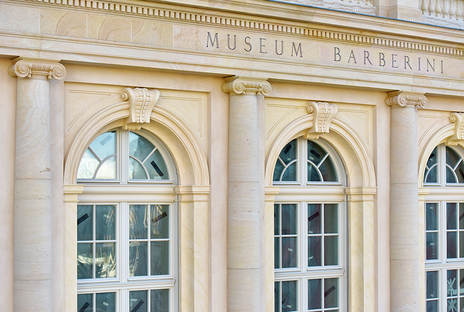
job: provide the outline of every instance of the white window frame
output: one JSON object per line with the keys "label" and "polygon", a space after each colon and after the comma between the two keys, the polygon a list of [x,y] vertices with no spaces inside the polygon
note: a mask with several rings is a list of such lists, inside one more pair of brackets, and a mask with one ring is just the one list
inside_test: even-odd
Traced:
{"label": "white window frame", "polygon": [[[274,269],[274,281],[297,281],[297,306],[299,312],[308,311],[308,279],[339,278],[339,312],[348,311],[348,279],[347,275],[348,259],[348,215],[346,197],[344,190],[345,179],[346,175],[341,161],[332,147],[321,139],[314,142],[324,149],[330,156],[338,177],[338,182],[307,182],[307,147],[305,138],[299,137],[297,141],[297,182],[274,181],[273,184],[280,187],[280,192],[275,197],[275,204],[297,204],[297,241],[298,251],[296,268],[290,268]],[[338,204],[339,248],[338,252],[340,265],[323,267],[308,267],[307,262],[308,257],[307,224],[307,218],[308,204]]]}
{"label": "white window frame", "polygon": [[[144,137],[156,146],[165,160],[170,180],[128,180],[128,161],[123,161],[129,157],[128,147],[128,132],[118,129],[112,129],[104,132],[116,131],[117,175],[117,180],[89,179],[78,179],[78,183],[85,183],[83,193],[78,196],[78,205],[116,205],[116,278],[106,279],[77,279],[77,294],[116,292],[116,312],[122,312],[129,311],[129,291],[140,290],[147,290],[149,298],[151,289],[170,289],[169,301],[170,312],[178,312],[179,304],[178,285],[179,277],[178,222],[179,218],[177,198],[174,189],[177,179],[175,166],[170,155],[161,142],[152,135],[144,131],[131,131]],[[170,222],[169,227],[169,275],[145,276],[129,277],[129,208],[130,204],[151,205],[169,205]]]}
{"label": "white window frame", "polygon": [[[424,203],[424,246],[425,272],[438,271],[438,291],[439,311],[447,311],[447,271],[457,269],[459,278],[459,270],[464,269],[464,257],[458,258],[447,259],[447,203],[457,203],[459,208],[459,203],[464,203],[464,183],[446,183],[446,147],[450,148],[463,158],[464,156],[464,150],[451,147],[444,144],[437,145],[437,162],[438,168],[437,175],[439,180],[435,183],[425,183],[425,174],[424,177],[424,187],[428,187],[428,193],[425,197]],[[437,204],[438,212],[438,259],[427,260],[426,236],[426,214],[427,204]],[[458,254],[459,257],[459,246],[457,246]],[[426,299],[426,305],[429,300]],[[427,284],[427,276],[425,280]]]}

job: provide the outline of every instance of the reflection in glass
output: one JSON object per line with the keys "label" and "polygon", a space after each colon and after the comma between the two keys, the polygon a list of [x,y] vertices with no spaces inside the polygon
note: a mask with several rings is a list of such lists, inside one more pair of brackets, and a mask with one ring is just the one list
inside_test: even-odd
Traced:
{"label": "reflection in glass", "polygon": [[151,244],[151,275],[165,275],[169,274],[169,241],[153,241],[149,244]]}
{"label": "reflection in glass", "polygon": [[284,147],[279,155],[275,168],[273,176],[273,181],[297,181],[296,171],[297,159],[296,161],[297,155],[297,139],[293,140]]}
{"label": "reflection in glass", "polygon": [[313,280],[308,280],[308,310],[313,309],[321,309],[322,307],[321,294],[321,280],[319,279],[311,279]]}
{"label": "reflection in glass", "polygon": [[116,293],[112,292],[108,293],[97,293],[96,296],[96,312],[116,312]]}
{"label": "reflection in glass", "polygon": [[308,233],[311,234],[317,234],[321,233],[321,204],[308,204]]}
{"label": "reflection in glass", "polygon": [[462,157],[459,156],[452,148],[448,147],[446,147],[446,154],[447,176],[447,183],[464,183],[464,165]]}
{"label": "reflection in glass", "polygon": [[148,246],[147,242],[129,242],[129,276],[144,276],[148,275]]}
{"label": "reflection in glass", "polygon": [[116,153],[116,131],[111,131],[101,135],[94,140],[87,149],[81,160],[78,171],[78,179],[116,179],[116,158],[114,157]]}
{"label": "reflection in glass", "polygon": [[115,205],[97,205],[95,213],[96,217],[96,240],[115,240]]}
{"label": "reflection in glass", "polygon": [[282,237],[282,268],[296,267],[297,265],[297,238],[295,237]]}
{"label": "reflection in glass", "polygon": [[150,234],[151,232],[150,238],[154,239],[163,238],[169,238],[169,205],[150,205],[151,213],[151,229]]}
{"label": "reflection in glass", "polygon": [[116,179],[116,156],[112,156],[108,158],[103,160],[100,167],[98,168],[96,173],[94,179]]}
{"label": "reflection in glass", "polygon": [[77,279],[84,279],[93,278],[93,243],[78,243],[77,248]]}
{"label": "reflection in glass", "polygon": [[148,291],[144,290],[142,291],[130,291],[129,294],[129,311],[134,312],[148,312]]}
{"label": "reflection in glass", "polygon": [[77,241],[84,241],[93,240],[93,205],[77,205]]}
{"label": "reflection in glass", "polygon": [[282,311],[297,311],[297,282],[295,281],[283,281],[282,284]]}
{"label": "reflection in glass", "polygon": [[150,312],[169,312],[169,290],[167,289],[159,289],[155,290],[151,290],[150,292],[151,300],[150,306],[151,306]]}
{"label": "reflection in glass", "polygon": [[437,169],[438,165],[437,151],[437,147],[435,147],[435,148],[432,152],[427,162],[426,167],[424,178],[424,182],[427,183],[437,183],[438,181]]}
{"label": "reflection in glass", "polygon": [[324,308],[337,308],[338,306],[338,287],[338,279],[336,278],[333,278],[329,279],[324,279]]}
{"label": "reflection in glass", "polygon": [[130,132],[129,135],[129,179],[143,179],[168,180],[169,176],[166,164],[158,149],[149,141],[136,133]]}
{"label": "reflection in glass", "polygon": [[149,217],[148,212],[147,205],[130,205],[129,212],[129,235],[130,239],[146,239],[148,236],[148,221]]}
{"label": "reflection in glass", "polygon": [[77,297],[77,311],[80,312],[89,312],[93,311],[93,294],[78,294]]}
{"label": "reflection in glass", "polygon": [[96,243],[95,270],[96,270],[95,274],[97,278],[112,278],[116,277],[116,268],[115,247],[115,243]]}

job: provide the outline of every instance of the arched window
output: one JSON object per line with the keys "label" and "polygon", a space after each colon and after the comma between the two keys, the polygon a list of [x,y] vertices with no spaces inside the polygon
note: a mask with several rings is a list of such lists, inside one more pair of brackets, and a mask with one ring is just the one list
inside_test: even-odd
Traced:
{"label": "arched window", "polygon": [[425,250],[427,287],[426,292],[426,301],[427,312],[452,311],[462,311],[464,307],[464,184],[464,166],[463,162],[464,152],[461,147],[451,147],[441,144],[434,149],[428,159],[424,175],[424,186],[430,187],[425,206],[425,237],[426,243]]}
{"label": "arched window", "polygon": [[174,199],[173,187],[176,181],[176,172],[174,164],[168,152],[155,137],[142,131],[132,132],[117,129],[99,135],[89,146],[82,157],[78,171],[78,183],[85,183],[84,192],[79,198],[77,209],[77,256],[78,300],[77,312],[99,311],[110,312],[134,311],[159,312],[176,311],[177,299],[176,283],[177,277],[177,209]]}
{"label": "arched window", "polygon": [[274,170],[274,185],[280,186],[280,193],[276,197],[274,208],[275,293],[275,311],[347,311],[346,272],[346,206],[343,200],[344,171],[341,162],[332,148],[321,140],[314,142],[301,138],[290,141],[281,151]]}

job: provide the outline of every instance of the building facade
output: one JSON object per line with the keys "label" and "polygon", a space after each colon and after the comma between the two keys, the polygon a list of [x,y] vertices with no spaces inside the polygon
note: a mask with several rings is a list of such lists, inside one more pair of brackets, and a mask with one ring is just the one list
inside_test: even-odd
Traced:
{"label": "building facade", "polygon": [[327,0],[140,1],[124,0],[0,0],[0,84],[2,92],[0,122],[1,195],[0,268],[2,274],[0,310],[7,312],[47,311],[166,312],[402,311],[453,312],[464,311],[464,2],[460,0],[331,1]]}

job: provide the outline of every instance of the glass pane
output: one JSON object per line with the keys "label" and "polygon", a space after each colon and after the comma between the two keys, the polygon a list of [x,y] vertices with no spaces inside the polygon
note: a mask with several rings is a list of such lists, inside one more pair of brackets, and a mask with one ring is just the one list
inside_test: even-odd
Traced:
{"label": "glass pane", "polygon": [[116,179],[116,156],[113,156],[105,161],[98,170],[97,175],[96,173],[95,179]]}
{"label": "glass pane", "polygon": [[337,308],[338,306],[338,279],[334,278],[330,279],[325,279],[324,282],[324,308]]}
{"label": "glass pane", "polygon": [[279,237],[275,237],[274,240],[274,254],[275,268],[280,268],[280,239]]}
{"label": "glass pane", "polygon": [[[461,269],[460,271],[459,288],[459,293],[461,297],[464,293],[464,269]],[[462,304],[461,306],[462,310],[464,307]]]}
{"label": "glass pane", "polygon": [[139,162],[132,158],[129,158],[129,179],[140,179],[144,180],[148,179],[147,175],[144,168],[143,167]]}
{"label": "glass pane", "polygon": [[428,271],[430,272],[426,272],[427,286],[426,285],[427,289],[426,295],[427,299],[431,299],[438,298],[438,271]]}
{"label": "glass pane", "polygon": [[115,217],[116,211],[114,205],[97,205],[95,213],[96,215],[96,240],[115,240]]}
{"label": "glass pane", "polygon": [[308,266],[320,266],[321,264],[321,238],[320,236],[316,236],[314,237],[308,237]]}
{"label": "glass pane", "polygon": [[336,204],[325,204],[324,207],[324,233],[338,233],[338,205]]}
{"label": "glass pane", "polygon": [[130,291],[129,294],[129,311],[132,312],[148,312],[148,291]]}
{"label": "glass pane", "polygon": [[155,241],[151,243],[151,275],[164,275],[169,274],[169,241]]}
{"label": "glass pane", "polygon": [[437,163],[437,147],[435,147],[430,156],[427,162],[427,167],[431,168],[433,165]]}
{"label": "glass pane", "polygon": [[459,227],[460,229],[464,229],[464,203],[460,203],[459,206]]}
{"label": "glass pane", "polygon": [[338,265],[338,237],[336,236],[325,236],[324,239],[325,243],[324,248],[325,248],[324,253],[324,265]]}
{"label": "glass pane", "polygon": [[297,179],[297,162],[295,162],[286,168],[281,180],[282,181],[296,181]]}
{"label": "glass pane", "polygon": [[275,282],[275,297],[274,295],[275,303],[275,308],[274,312],[281,312],[280,307],[280,282]]}
{"label": "glass pane", "polygon": [[96,267],[96,278],[112,278],[116,277],[116,268],[115,247],[115,243],[96,243],[96,255],[95,259]]}
{"label": "glass pane", "polygon": [[169,238],[169,205],[151,205],[151,239],[164,238]]}
{"label": "glass pane", "polygon": [[458,182],[455,176],[454,172],[451,168],[447,166],[446,169],[446,182],[449,183],[456,183]]}
{"label": "glass pane", "polygon": [[438,233],[434,232],[430,233],[426,233],[426,258],[427,260],[438,259]]}
{"label": "glass pane", "polygon": [[297,139],[294,139],[285,146],[279,155],[280,159],[286,164],[288,164],[297,158]]}
{"label": "glass pane", "polygon": [[319,170],[312,164],[308,162],[307,169],[308,170],[307,174],[308,178],[308,182],[321,182],[322,180],[321,176],[319,174]]}
{"label": "glass pane", "polygon": [[426,230],[438,230],[438,205],[435,203],[427,203],[426,206]]}
{"label": "glass pane", "polygon": [[77,297],[77,311],[80,312],[93,312],[93,294],[78,294]]}
{"label": "glass pane", "polygon": [[150,178],[150,179],[161,180],[168,180],[169,178],[169,174],[164,160],[159,151],[160,150],[156,150],[144,163],[144,164],[148,171]]}
{"label": "glass pane", "polygon": [[280,235],[280,205],[276,204],[274,206],[274,235]]}
{"label": "glass pane", "polygon": [[322,308],[321,295],[321,280],[319,279],[315,279],[311,280],[308,280],[308,309],[320,309]]}
{"label": "glass pane", "polygon": [[283,281],[282,284],[282,311],[297,311],[297,282],[295,281]]}
{"label": "glass pane", "polygon": [[77,241],[93,240],[93,205],[77,205]]}
{"label": "glass pane", "polygon": [[87,149],[81,159],[79,166],[77,178],[80,179],[93,179],[94,177],[95,172],[100,162],[90,151],[91,150]]}
{"label": "glass pane", "polygon": [[283,163],[278,159],[276,163],[276,165],[274,171],[273,177],[273,181],[280,181],[280,177],[285,167]]}
{"label": "glass pane", "polygon": [[325,155],[326,153],[319,145],[314,142],[310,141],[307,141],[308,149],[308,160],[309,160],[315,164],[317,166],[318,166]]}
{"label": "glass pane", "polygon": [[297,266],[297,238],[295,237],[283,237],[282,240],[282,268],[295,267]]}
{"label": "glass pane", "polygon": [[129,234],[130,239],[146,239],[148,236],[148,217],[149,219],[147,205],[130,205],[129,212],[129,228],[130,232]]}
{"label": "glass pane", "polygon": [[141,161],[143,161],[155,147],[153,144],[143,137],[139,135],[132,132],[129,132],[129,153],[130,155],[135,157]]}
{"label": "glass pane", "polygon": [[459,234],[459,256],[460,258],[464,258],[464,231],[460,231]]}
{"label": "glass pane", "polygon": [[447,311],[451,312],[458,311],[458,308],[457,303],[458,299],[456,298],[451,298],[453,299],[448,299],[447,302]]}
{"label": "glass pane", "polygon": [[308,233],[311,234],[320,234],[321,232],[321,214],[320,209],[321,211],[321,204],[308,204]]}
{"label": "glass pane", "polygon": [[151,308],[150,312],[168,312],[170,311],[169,304],[169,290],[167,289],[160,289],[158,290],[151,290]]}
{"label": "glass pane", "polygon": [[115,154],[116,152],[116,132],[112,131],[113,132],[108,132],[103,134],[98,137],[91,143],[89,147],[97,156],[100,160],[102,160],[111,155]]}
{"label": "glass pane", "polygon": [[77,278],[82,279],[93,278],[93,243],[77,243]]}
{"label": "glass pane", "polygon": [[96,296],[96,312],[116,312],[116,294],[113,292],[109,293],[97,293]]}
{"label": "glass pane", "polygon": [[458,282],[457,281],[457,270],[448,270],[447,273],[447,297],[457,296],[458,295],[457,286]]}
{"label": "glass pane", "polygon": [[435,301],[427,301],[427,312],[439,312],[438,300],[433,300]]}
{"label": "glass pane", "polygon": [[295,204],[283,204],[282,207],[282,235],[292,234],[296,234],[297,228],[297,205]]}
{"label": "glass pane", "polygon": [[455,172],[458,178],[458,183],[464,183],[464,163],[462,160],[456,169]]}
{"label": "glass pane", "polygon": [[322,175],[325,182],[333,182],[337,181],[337,175],[335,169],[335,168],[329,155],[320,166],[319,169],[320,170]]}
{"label": "glass pane", "polygon": [[148,247],[147,242],[129,242],[129,272],[130,276],[144,276],[148,275]]}
{"label": "glass pane", "polygon": [[447,229],[457,229],[457,204],[455,203],[447,203]]}
{"label": "glass pane", "polygon": [[435,167],[431,168],[426,177],[426,183],[437,183],[438,181],[438,166],[433,166]]}
{"label": "glass pane", "polygon": [[447,258],[457,258],[457,232],[448,232],[447,235]]}

